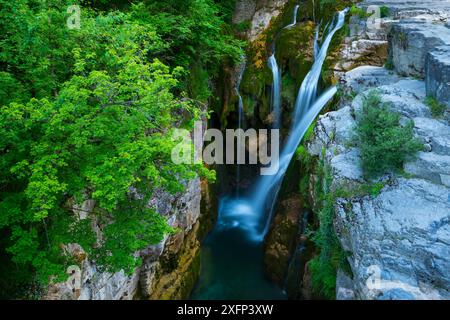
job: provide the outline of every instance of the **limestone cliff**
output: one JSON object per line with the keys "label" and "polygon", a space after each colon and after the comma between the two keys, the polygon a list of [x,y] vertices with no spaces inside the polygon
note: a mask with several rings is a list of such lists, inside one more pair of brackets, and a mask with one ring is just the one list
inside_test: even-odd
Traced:
{"label": "limestone cliff", "polygon": [[[343,250],[347,253],[351,272],[338,271],[336,289],[337,299],[450,299],[450,293],[450,190],[450,106],[448,98],[449,57],[450,31],[446,22],[450,12],[450,3],[446,1],[424,1],[419,4],[412,1],[364,1],[362,7],[374,4],[385,5],[391,9],[390,17],[383,18],[377,34],[369,32],[364,23],[357,19],[352,22],[363,28],[346,43],[341,64],[347,67],[335,69],[340,73],[342,93],[337,110],[321,116],[316,124],[313,140],[307,144],[309,154],[329,168],[332,181],[330,193],[343,187],[355,190],[365,185],[377,183],[381,186],[380,190],[363,194],[356,193],[334,198],[334,227]],[[401,115],[403,123],[408,120],[414,121],[414,134],[424,143],[424,150],[418,153],[417,158],[404,164],[403,174],[387,174],[375,181],[364,180],[360,163],[359,149],[355,147],[352,140],[357,117],[364,98],[373,88],[379,91],[382,101],[391,103],[392,109]],[[391,70],[380,67],[380,63],[369,56],[365,66],[360,58],[378,50],[387,43],[389,47],[389,57],[386,64]],[[433,117],[429,106],[424,102],[428,95],[448,106],[440,118]],[[368,40],[376,42],[358,49],[358,44]],[[311,176],[311,184],[321,177],[313,172]],[[313,192],[311,188],[313,202],[320,201]],[[352,63],[358,67],[350,71]]]}
{"label": "limestone cliff", "polygon": [[[178,230],[174,235],[168,236],[156,246],[151,246],[137,253],[144,261],[141,267],[136,269],[131,275],[127,275],[123,271],[112,274],[107,272],[100,271],[96,265],[83,251],[81,247],[75,244],[68,246],[67,250],[79,260],[81,275],[81,288],[76,288],[69,282],[53,284],[49,289],[45,299],[112,300],[127,300],[136,298],[165,299],[178,299],[187,298],[195,283],[199,270],[199,252],[200,248],[199,235],[201,212],[202,189],[207,193],[206,184],[202,187],[199,179],[194,179],[187,184],[185,192],[176,195],[172,195],[165,192],[156,192],[149,205],[167,218],[170,225]],[[94,202],[88,202],[83,205],[84,213],[94,210]],[[208,193],[203,197],[207,199]],[[101,230],[96,231],[101,235]],[[211,212],[205,212],[206,216]],[[211,216],[203,218],[211,219]],[[202,221],[205,225],[208,221]]]}

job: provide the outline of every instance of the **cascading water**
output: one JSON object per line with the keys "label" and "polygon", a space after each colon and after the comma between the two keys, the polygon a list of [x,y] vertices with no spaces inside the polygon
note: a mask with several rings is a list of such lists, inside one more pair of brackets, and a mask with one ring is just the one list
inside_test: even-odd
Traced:
{"label": "cascading water", "polygon": [[[273,54],[269,57],[268,62],[269,67],[272,72],[273,78],[273,82],[271,94],[271,111],[274,117],[273,122],[272,128],[277,128],[278,130],[281,126],[281,71],[277,63],[275,52],[275,45],[273,49]],[[288,29],[294,27],[297,23],[297,18],[298,12],[300,5],[295,5],[293,13],[292,22],[283,29]]]}
{"label": "cascading water", "polygon": [[338,18],[336,23],[332,29],[327,35],[325,39],[313,65],[311,69],[303,81],[296,101],[295,108],[294,123],[300,120],[302,117],[308,110],[308,109],[316,95],[318,81],[320,77],[321,73],[322,66],[327,54],[328,48],[335,33],[343,26],[347,9],[346,9],[338,13]]}
{"label": "cascading water", "polygon": [[297,4],[294,8],[293,17],[291,24],[288,25],[284,28],[291,28],[297,24],[297,19],[298,11],[300,6],[298,5]]}
{"label": "cascading water", "polygon": [[292,121],[291,131],[281,152],[279,160],[279,171],[273,176],[261,176],[256,182],[247,195],[239,198],[224,197],[220,200],[218,222],[215,228],[205,241],[202,252],[202,272],[197,286],[192,295],[192,299],[277,299],[286,298],[286,294],[279,288],[265,278],[263,265],[263,249],[262,242],[268,231],[272,217],[273,209],[283,178],[299,144],[311,124],[326,104],[330,101],[337,91],[336,86],[327,90],[316,100],[316,93],[321,71],[330,43],[335,32],[343,26],[346,10],[340,12],[336,23],[326,37],[309,72],[302,83],[295,105],[295,116]]}
{"label": "cascading water", "polygon": [[[285,173],[300,142],[311,124],[323,108],[331,99],[337,91],[336,87],[332,87],[322,94],[298,123],[294,125],[292,131],[287,140],[287,142],[280,155],[278,174],[271,176],[262,176],[254,189],[254,195],[249,201],[254,209],[255,214],[259,217],[263,226],[263,230],[255,230],[254,239],[259,241],[263,240],[269,229],[275,202]],[[263,214],[268,211],[268,215]]]}
{"label": "cascading water", "polygon": [[274,118],[272,127],[279,129],[281,125],[281,73],[276,60],[275,56],[275,52],[269,57],[268,62],[269,68],[271,69],[273,77],[272,93],[271,110]]}
{"label": "cascading water", "polygon": [[[243,75],[245,71],[246,65],[245,56],[241,58],[242,62],[240,66],[239,74],[236,83],[236,93],[238,97],[238,128],[243,130],[244,109],[243,101],[242,97],[240,93],[240,83],[241,85]],[[241,170],[239,162],[237,165],[236,172],[236,193],[239,198],[240,192],[240,188],[239,186],[240,182],[240,178]]]}
{"label": "cascading water", "polygon": [[[292,126],[292,130],[282,151],[280,157],[280,165],[278,173],[273,176],[265,176],[261,177],[254,190],[255,195],[251,201],[257,209],[256,212],[265,220],[264,227],[258,237],[261,241],[267,233],[269,228],[272,216],[274,204],[285,173],[298,145],[312,122],[328,101],[333,97],[336,92],[336,88],[334,87],[325,92],[312,106],[312,103],[316,97],[317,87],[324,60],[325,60],[329,45],[335,32],[343,26],[346,10],[339,12],[339,17],[338,21],[331,32],[327,36],[322,46],[312,67],[302,83],[295,105],[295,114]],[[269,212],[266,218],[263,212]]]}
{"label": "cascading water", "polygon": [[319,23],[316,28],[315,30],[314,43],[314,60],[316,60],[316,58],[318,55],[320,50],[319,41],[319,36],[320,26],[321,24]]}

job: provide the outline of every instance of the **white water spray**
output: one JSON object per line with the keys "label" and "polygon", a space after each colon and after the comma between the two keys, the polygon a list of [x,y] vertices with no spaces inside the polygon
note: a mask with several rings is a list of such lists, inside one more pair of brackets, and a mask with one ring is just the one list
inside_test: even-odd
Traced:
{"label": "white water spray", "polygon": [[333,87],[324,92],[320,97],[316,99],[316,95],[318,83],[323,64],[325,60],[329,45],[335,32],[343,26],[346,10],[339,12],[337,22],[325,39],[314,63],[301,85],[295,106],[295,117],[293,118],[291,131],[282,150],[279,160],[279,169],[278,173],[272,176],[261,176],[251,190],[251,195],[245,198],[235,199],[224,198],[221,202],[220,220],[219,225],[223,227],[237,227],[245,231],[248,236],[255,241],[262,241],[267,233],[269,229],[272,218],[274,206],[285,174],[299,144],[311,124],[321,111],[326,104],[330,101],[337,91],[337,87]]}

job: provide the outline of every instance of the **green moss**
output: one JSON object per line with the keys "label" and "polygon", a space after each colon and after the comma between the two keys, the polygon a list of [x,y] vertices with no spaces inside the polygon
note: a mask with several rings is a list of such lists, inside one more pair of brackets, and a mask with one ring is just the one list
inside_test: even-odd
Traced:
{"label": "green moss", "polygon": [[296,85],[295,80],[291,77],[289,73],[287,73],[282,76],[282,90],[281,94],[282,98],[288,105],[288,106],[292,108],[294,106],[298,92],[298,89]]}
{"label": "green moss", "polygon": [[364,9],[360,8],[355,5],[353,5],[350,9],[349,14],[352,16],[356,16],[360,18],[360,19],[364,19],[371,16],[371,14],[367,13]]}
{"label": "green moss", "polygon": [[197,251],[194,256],[190,267],[187,271],[183,279],[178,296],[179,299],[187,299],[190,295],[199,277],[200,273],[201,263],[200,250],[197,250]]}
{"label": "green moss", "polygon": [[318,16],[316,13],[316,21],[320,21],[322,18],[322,21],[328,21],[333,17],[336,12],[352,6],[354,1],[350,0],[323,0],[319,1],[316,1],[316,12],[319,12]]}
{"label": "green moss", "polygon": [[246,116],[249,117],[253,116],[256,103],[252,96],[245,96],[243,99],[243,103],[245,107],[244,111]]}
{"label": "green moss", "polygon": [[313,56],[312,47],[315,27],[313,22],[304,22],[290,29],[284,29],[280,34],[276,44],[277,62],[281,65],[283,69],[288,71],[291,78],[295,80],[295,83],[298,87],[303,79],[309,71],[313,61]]}
{"label": "green moss", "polygon": [[384,63],[384,68],[386,68],[388,70],[394,70],[394,65],[392,59],[393,58],[388,58],[385,64]]}
{"label": "green moss", "polygon": [[238,32],[244,32],[248,31],[251,27],[251,20],[246,20],[234,25],[235,30]]}
{"label": "green moss", "polygon": [[335,196],[339,198],[344,198],[349,199],[357,197],[361,197],[371,195],[369,196],[375,197],[379,195],[381,191],[387,184],[383,182],[378,182],[376,183],[372,183],[362,184],[354,186],[345,186],[347,187],[342,186],[338,188],[335,192]]}
{"label": "green moss", "polygon": [[404,32],[400,32],[397,34],[397,38],[402,49],[405,50],[408,48],[408,40],[407,36]]}

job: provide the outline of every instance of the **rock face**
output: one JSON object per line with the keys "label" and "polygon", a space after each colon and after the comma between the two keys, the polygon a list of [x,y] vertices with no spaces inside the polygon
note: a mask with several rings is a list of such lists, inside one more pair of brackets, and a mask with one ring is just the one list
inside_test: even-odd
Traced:
{"label": "rock face", "polygon": [[354,15],[349,18],[349,34],[345,39],[343,47],[341,51],[338,63],[334,66],[334,70],[337,75],[341,76],[343,72],[351,70],[359,66],[367,65],[380,66],[384,65],[388,56],[388,49],[387,34],[391,25],[390,20],[383,20],[380,24],[380,28],[373,28],[368,24],[366,19]]}
{"label": "rock face", "polygon": [[[347,200],[341,200],[336,206],[337,213],[336,228],[344,249],[353,253],[350,262],[354,276],[354,290],[357,297],[383,299],[387,298],[449,299],[450,278],[448,272],[450,265],[449,257],[450,251],[450,206],[448,202],[449,189],[422,179],[410,179],[398,178],[392,186],[385,187],[378,197]],[[380,274],[373,274],[377,269]]]}
{"label": "rock face", "polygon": [[[352,277],[339,270],[337,276],[336,299],[450,299],[450,203],[450,127],[448,111],[439,119],[433,118],[430,109],[424,102],[428,95],[449,106],[450,56],[449,50],[450,32],[447,21],[450,16],[450,1],[368,1],[361,4],[364,9],[370,5],[389,6],[392,18],[381,20],[381,29],[371,34],[365,31],[364,23],[356,19],[351,26],[351,44],[374,36],[380,41],[386,36],[389,47],[389,59],[395,72],[374,65],[372,60],[365,60],[372,66],[362,66],[342,74],[340,80],[343,91],[337,110],[320,117],[315,128],[314,137],[308,144],[308,150],[311,155],[321,158],[332,172],[332,191],[343,187],[350,188],[369,184],[377,181],[365,181],[361,168],[359,151],[351,140],[364,97],[375,88],[383,101],[391,103],[392,109],[400,114],[402,123],[408,120],[414,121],[414,134],[424,143],[424,150],[418,153],[416,158],[404,164],[404,175],[387,174],[379,179],[385,187],[378,193],[373,195],[337,198],[334,204],[335,214],[334,227],[343,248],[349,255],[348,260],[352,273]],[[356,65],[347,45],[343,49],[343,62],[341,71]],[[313,174],[311,181],[318,178]]]}
{"label": "rock face", "polygon": [[[159,299],[180,299],[187,298],[195,283],[199,272],[199,255],[200,243],[197,237],[199,227],[201,196],[201,187],[199,178],[188,182],[185,192],[177,195],[171,195],[165,192],[157,191],[149,205],[167,218],[171,226],[179,230],[176,234],[166,237],[160,244],[149,247],[137,253],[144,261],[143,265],[135,270],[130,276],[121,271],[113,274],[100,271],[96,265],[86,255],[79,245],[69,245],[67,249],[80,263],[80,288],[75,289],[71,282],[60,283],[51,285],[45,299],[112,300],[127,300],[136,298]],[[94,208],[91,202],[82,206],[91,210]]]}
{"label": "rock face", "polygon": [[332,191],[341,186],[356,186],[367,183],[362,175],[358,148],[351,147],[351,138],[363,97],[372,89],[378,89],[383,101],[390,101],[394,109],[404,117],[413,120],[415,135],[430,147],[424,152],[420,152],[417,159],[405,164],[404,169],[409,178],[392,175],[383,177],[386,185],[377,196],[365,196],[346,199],[340,198],[335,203],[335,228],[344,250],[350,253],[348,260],[352,269],[353,280],[342,272],[338,273],[336,290],[338,299],[450,299],[450,293],[450,201],[449,173],[450,163],[450,127],[448,121],[431,118],[429,109],[423,102],[425,95],[425,82],[417,80],[400,78],[388,70],[376,67],[361,67],[347,73],[343,78],[346,88],[357,94],[349,106],[345,103],[339,110],[320,117],[315,130],[315,137],[308,146],[310,154],[323,158],[332,171],[333,181]]}
{"label": "rock face", "polygon": [[426,81],[427,95],[431,96],[436,97],[437,100],[450,106],[450,46],[439,46],[433,51],[428,53],[425,69],[425,73],[426,75],[425,79]]}
{"label": "rock face", "polygon": [[271,19],[278,16],[282,12],[282,8],[288,3],[288,0],[238,0],[236,3],[236,8],[233,20],[234,24],[249,21],[251,26],[248,32],[248,37],[250,41],[255,40],[269,25]]}
{"label": "rock face", "polygon": [[450,29],[443,25],[439,25],[422,22],[405,22],[403,23],[394,24],[391,34],[390,49],[391,58],[396,70],[400,75],[407,76],[413,76],[423,78],[425,77],[425,67],[427,63],[428,54],[434,51],[436,47],[450,44]]}
{"label": "rock face", "polygon": [[272,228],[265,240],[264,261],[267,273],[271,279],[279,285],[283,286],[292,252],[298,240],[299,228],[301,220],[302,205],[298,194],[293,194],[292,196],[280,203],[280,207],[275,214],[274,220],[272,223]]}

